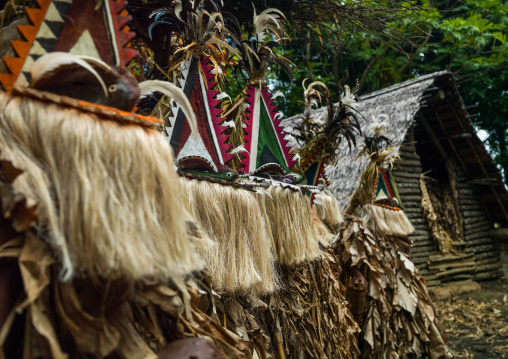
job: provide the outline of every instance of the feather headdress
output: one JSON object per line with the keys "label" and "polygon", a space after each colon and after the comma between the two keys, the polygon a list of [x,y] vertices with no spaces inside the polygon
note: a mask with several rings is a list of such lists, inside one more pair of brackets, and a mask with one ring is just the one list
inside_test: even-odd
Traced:
{"label": "feather headdress", "polygon": [[248,76],[248,82],[252,84],[260,82],[264,84],[264,78],[266,70],[269,65],[274,63],[279,65],[286,69],[292,81],[293,78],[293,71],[291,66],[295,66],[291,61],[284,57],[275,53],[272,48],[280,47],[282,40],[290,38],[285,31],[282,20],[285,20],[285,16],[280,10],[273,8],[268,8],[258,15],[254,7],[253,27],[254,33],[245,35],[237,19],[231,14],[225,14],[224,19],[226,24],[226,28],[241,56],[237,68],[246,71]]}
{"label": "feather headdress", "polygon": [[[227,61],[225,54],[229,51],[230,55],[241,56],[225,39],[225,33],[226,31],[223,18],[216,3],[211,0],[179,0],[175,2],[173,7],[159,9],[152,12],[149,17],[154,19],[148,30],[151,39],[153,31],[168,31],[176,36],[173,42],[174,50],[174,57],[171,61],[171,65],[168,72],[175,70],[181,63],[185,63],[193,56],[201,60],[208,59],[214,64],[216,75],[220,79],[221,69]],[[163,67],[167,64],[159,64]]]}
{"label": "feather headdress", "polygon": [[277,63],[286,68],[292,78],[291,62],[284,58],[274,53],[272,49],[279,46],[281,40],[288,38],[283,26],[284,15],[279,9],[269,8],[258,15],[254,8],[253,27],[253,33],[249,34],[244,33],[237,19],[231,14],[224,14],[227,29],[236,47],[243,54],[235,70],[241,72],[248,82],[247,86],[226,111],[229,121],[233,121],[234,125],[229,142],[235,148],[243,148],[243,152],[237,152],[230,163],[239,171],[251,175],[274,179],[278,181],[290,183],[298,183],[304,178],[300,175],[289,171],[295,162],[289,152],[290,148],[283,132],[283,128],[280,124],[282,114],[275,111],[274,99],[280,95],[273,96],[264,82],[266,70],[270,64]]}
{"label": "feather headdress", "polygon": [[[388,125],[388,116],[384,114],[375,115],[375,113],[372,117],[372,122],[368,124],[365,130],[365,138],[366,146],[369,152],[373,153],[388,147],[392,142],[386,137],[384,135]],[[377,108],[375,112],[379,111]]]}
{"label": "feather headdress", "polygon": [[[354,107],[355,98],[354,95],[355,91],[351,92],[348,85],[344,86],[345,90],[341,97],[341,101],[334,105],[329,99],[329,91],[325,84],[321,82],[313,82],[307,89],[304,84],[305,107],[306,105],[305,116],[300,127],[296,129],[297,134],[293,136],[304,145],[297,152],[301,158],[308,162],[318,162],[326,157],[329,163],[335,163],[338,157],[338,148],[343,139],[347,141],[349,149],[351,149],[351,145],[356,146],[356,136],[361,134],[361,128],[357,118],[358,114]],[[324,89],[325,97],[327,104],[327,108],[324,115],[320,120],[312,119],[311,112],[311,106],[316,105],[321,98],[321,93],[317,92],[314,87],[319,85]]]}

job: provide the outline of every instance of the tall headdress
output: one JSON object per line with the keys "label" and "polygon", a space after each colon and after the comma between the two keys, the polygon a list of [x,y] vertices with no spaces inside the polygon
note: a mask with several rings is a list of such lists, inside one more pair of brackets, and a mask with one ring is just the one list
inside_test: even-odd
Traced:
{"label": "tall headdress", "polygon": [[189,125],[185,120],[186,115],[178,105],[173,104],[170,115],[166,122],[165,132],[175,154],[177,166],[185,172],[198,175],[219,177],[229,181],[234,180],[238,175],[225,165],[234,155],[227,152],[232,145],[226,144],[229,136],[223,133],[229,128],[221,124],[226,120],[220,116],[222,111],[219,107],[221,101],[218,86],[225,59],[223,51],[236,52],[224,39],[224,26],[222,16],[214,2],[210,0],[182,0],[175,3],[174,7],[161,9],[152,13],[155,22],[149,27],[150,35],[155,31],[172,31],[176,36],[174,56],[170,63],[169,72],[177,71],[177,81],[189,100],[199,120],[197,138],[191,138]]}
{"label": "tall headdress", "polygon": [[[302,146],[296,150],[300,158],[300,166],[305,175],[307,184],[315,186],[321,184],[330,185],[324,169],[326,165],[336,163],[339,154],[338,149],[343,139],[347,141],[350,151],[351,145],[356,146],[356,135],[361,133],[356,111],[352,104],[357,100],[347,85],[344,86],[345,90],[339,103],[335,105],[329,101],[329,91],[326,85],[319,81],[315,81],[305,88],[305,79],[303,83],[305,103],[304,119],[293,135]],[[320,118],[313,118],[312,108],[318,105],[323,97],[327,100],[327,108]],[[315,88],[322,87],[324,93],[320,92]]]}
{"label": "tall headdress", "polygon": [[373,116],[373,121],[366,127],[365,147],[361,154],[370,156],[370,161],[363,173],[360,182],[352,196],[350,203],[346,209],[347,213],[352,213],[361,206],[361,213],[364,220],[368,223],[369,227],[383,234],[407,235],[413,231],[413,227],[404,212],[396,184],[391,173],[392,168],[395,162],[399,157],[388,138],[384,136],[388,119],[386,115]]}
{"label": "tall headdress", "polygon": [[290,152],[290,147],[280,124],[282,118],[277,112],[274,103],[275,96],[270,91],[264,80],[267,68],[273,62],[285,67],[292,78],[291,62],[273,52],[273,48],[279,46],[279,42],[286,36],[282,24],[283,14],[277,9],[270,8],[257,15],[254,10],[254,33],[253,38],[244,38],[242,31],[237,21],[230,14],[227,18],[229,29],[236,46],[242,55],[238,65],[247,75],[248,84],[229,111],[234,122],[235,131],[241,135],[232,135],[235,139],[235,151],[241,159],[234,159],[232,166],[245,174],[260,176],[269,175],[274,178],[293,183],[300,182],[302,177],[289,171],[295,163]]}

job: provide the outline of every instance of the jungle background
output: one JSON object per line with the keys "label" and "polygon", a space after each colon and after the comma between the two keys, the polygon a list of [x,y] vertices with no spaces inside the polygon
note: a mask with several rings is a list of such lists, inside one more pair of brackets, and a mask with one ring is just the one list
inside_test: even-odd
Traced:
{"label": "jungle background", "polygon": [[[358,82],[358,96],[423,75],[442,70],[449,70],[454,74],[471,119],[485,140],[487,146],[503,173],[504,181],[508,186],[508,1],[498,0],[421,0],[415,1],[391,0],[222,0],[222,11],[232,13],[247,30],[252,23],[253,7],[259,13],[269,7],[280,9],[286,16],[286,30],[290,40],[281,41],[282,47],[272,49],[294,63],[293,79],[285,68],[274,64],[268,73],[268,82],[274,91],[280,90],[285,96],[285,101],[278,101],[279,110],[287,117],[303,112],[302,93],[302,81],[307,77],[310,81],[321,80],[331,89],[331,101],[338,101],[344,85],[354,86]],[[128,9],[138,20],[143,18],[142,13],[147,14],[147,8],[156,8],[167,4],[168,0],[130,0]],[[234,99],[246,84],[239,75],[226,68],[225,73],[229,79],[224,90]],[[158,60],[155,53],[155,61],[164,62],[165,58]],[[146,68],[150,68],[150,64],[140,64]],[[144,41],[151,41],[148,36],[144,36]]]}
{"label": "jungle background", "polygon": [[[489,135],[485,140],[492,155],[503,171],[505,183],[508,184],[508,17],[508,2],[499,0],[424,0],[389,4],[381,1],[365,1],[370,16],[386,22],[387,28],[364,28],[347,17],[316,13],[314,17],[315,23],[290,23],[289,35],[292,41],[286,41],[281,49],[283,55],[295,63],[296,67],[293,84],[283,69],[276,69],[271,76],[273,86],[285,94],[286,102],[280,101],[279,106],[287,117],[304,111],[301,101],[301,82],[306,78],[323,81],[330,88],[333,100],[337,101],[345,83],[353,87],[358,78],[359,84],[359,95],[367,93],[423,75],[442,70],[449,70],[456,76],[461,94],[474,124]],[[358,1],[335,1],[345,6]],[[387,6],[395,11],[391,12],[379,11]]]}

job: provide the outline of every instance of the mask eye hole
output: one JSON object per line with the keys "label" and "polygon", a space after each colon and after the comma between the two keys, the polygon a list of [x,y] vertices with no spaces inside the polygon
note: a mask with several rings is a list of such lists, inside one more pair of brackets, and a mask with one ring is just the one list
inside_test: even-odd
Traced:
{"label": "mask eye hole", "polygon": [[112,93],[117,91],[117,86],[114,84],[113,84],[109,86],[108,89],[109,92]]}

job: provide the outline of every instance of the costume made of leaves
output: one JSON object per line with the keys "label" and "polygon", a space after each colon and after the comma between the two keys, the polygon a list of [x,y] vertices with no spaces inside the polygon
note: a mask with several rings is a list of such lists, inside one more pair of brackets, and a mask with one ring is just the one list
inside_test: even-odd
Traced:
{"label": "costume made of leaves", "polygon": [[[365,170],[346,210],[347,216],[341,227],[339,236],[342,248],[342,263],[346,269],[345,281],[349,281],[348,294],[354,293],[355,284],[352,280],[355,270],[360,270],[367,283],[366,294],[360,326],[362,330],[359,343],[363,358],[450,358],[454,356],[445,344],[447,340],[440,328],[435,309],[426,288],[426,280],[421,276],[411,260],[410,250],[412,242],[407,235],[412,231],[412,227],[402,211],[400,201],[396,197],[396,186],[387,173],[397,157],[392,148],[388,147],[389,141],[376,131],[370,139],[364,152],[370,156],[371,161]],[[362,220],[351,215],[363,216]],[[381,168],[388,163],[388,169]]]}

